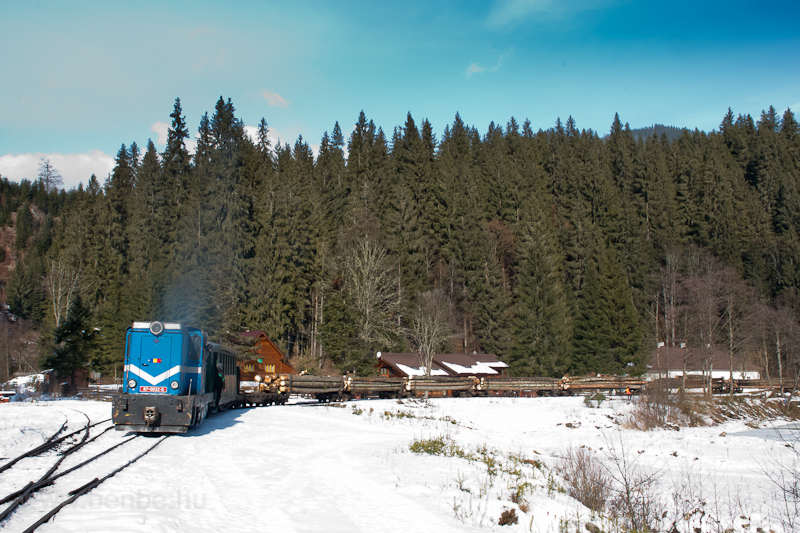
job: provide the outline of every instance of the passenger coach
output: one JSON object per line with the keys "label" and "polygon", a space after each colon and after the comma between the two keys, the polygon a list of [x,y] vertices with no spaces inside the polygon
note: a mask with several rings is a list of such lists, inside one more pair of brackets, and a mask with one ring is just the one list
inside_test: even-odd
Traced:
{"label": "passenger coach", "polygon": [[123,391],[113,400],[112,417],[116,429],[142,432],[181,433],[202,421],[214,405],[214,375],[217,363],[222,363],[226,386],[221,393],[220,408],[236,402],[239,386],[238,373],[234,353],[216,344],[209,342],[202,330],[176,323],[148,322],[135,322],[126,332]]}

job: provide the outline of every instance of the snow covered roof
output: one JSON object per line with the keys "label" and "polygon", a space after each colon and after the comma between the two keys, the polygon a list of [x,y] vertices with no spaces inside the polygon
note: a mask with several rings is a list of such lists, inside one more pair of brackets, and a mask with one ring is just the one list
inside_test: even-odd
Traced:
{"label": "snow covered roof", "polygon": [[477,362],[469,367],[443,361],[442,364],[455,373],[459,375],[472,375],[479,374],[498,375],[499,373],[490,366],[481,362]]}
{"label": "snow covered roof", "polygon": [[[426,370],[424,366],[414,367],[408,366],[401,363],[397,363],[397,367],[404,372],[408,377],[417,376],[424,376]],[[440,368],[431,368],[431,376],[448,376],[449,374],[444,370]]]}
{"label": "snow covered roof", "polygon": [[[431,375],[436,376],[499,376],[508,365],[501,361],[493,354],[434,354]],[[384,353],[378,352],[379,365],[392,367],[396,375],[407,377],[424,375],[425,366],[421,356],[415,353]]]}
{"label": "snow covered roof", "polygon": [[504,368],[508,368],[508,365],[498,360],[494,354],[439,354],[434,357],[435,361],[450,371],[452,375],[464,376],[464,375],[487,376],[499,376]]}

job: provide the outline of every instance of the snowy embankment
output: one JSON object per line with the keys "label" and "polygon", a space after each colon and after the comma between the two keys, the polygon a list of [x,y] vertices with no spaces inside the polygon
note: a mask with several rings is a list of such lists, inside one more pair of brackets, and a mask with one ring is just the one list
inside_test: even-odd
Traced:
{"label": "snowy embankment", "polygon": [[[677,525],[680,531],[717,521],[719,529],[780,531],[774,490],[763,469],[776,459],[791,460],[792,451],[770,431],[754,429],[739,420],[716,426],[642,432],[623,428],[621,423],[632,404],[616,398],[592,409],[579,397],[514,399],[436,399],[429,402],[402,400],[361,401],[337,404],[296,403],[292,405],[231,411],[210,417],[198,430],[165,439],[152,453],[70,505],[38,531],[239,531],[262,530],[290,532],[503,531],[556,532],[581,527],[590,521],[603,527],[605,522],[566,493],[568,485],[558,470],[569,450],[587,450],[614,470],[614,457],[634,466],[637,472],[653,472],[666,521],[680,515]],[[110,417],[110,404],[90,401],[9,403],[0,407],[0,463],[45,441],[69,417],[71,430],[83,425],[76,411],[84,411],[94,420]],[[0,531],[22,531],[86,480],[66,481],[41,492],[0,527]],[[44,457],[26,460],[0,475],[1,497],[39,475],[53,461]],[[92,478],[120,465],[124,458],[107,456],[97,462]],[[107,439],[123,440],[127,433],[111,431]],[[156,439],[136,439],[140,447],[151,445]],[[515,524],[499,525],[502,516]],[[783,422],[762,423],[765,429]]]}

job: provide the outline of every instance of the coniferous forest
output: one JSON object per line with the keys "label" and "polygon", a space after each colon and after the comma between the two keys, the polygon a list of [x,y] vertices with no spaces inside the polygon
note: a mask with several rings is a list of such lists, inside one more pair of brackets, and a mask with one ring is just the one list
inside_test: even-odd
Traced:
{"label": "coniferous forest", "polygon": [[[271,145],[267,121],[261,120],[256,141],[248,137],[231,101],[222,98],[201,118],[193,155],[186,147],[190,138],[179,100],[175,102],[165,151],[159,153],[152,142],[121,144],[114,170],[103,182],[93,175],[86,187],[60,192],[47,180],[0,181],[0,227],[15,229],[0,260],[13,267],[4,289],[9,312],[36,332],[42,365],[52,366],[69,356],[103,371],[122,360],[124,331],[135,320],[168,320],[201,327],[221,338],[238,331],[262,329],[303,368],[371,373],[376,351],[415,351],[409,329],[421,320],[422,303],[436,301],[446,311],[449,334],[438,340],[440,350],[496,353],[517,376],[641,372],[656,344],[719,347],[775,373],[797,372],[800,344],[796,311],[800,306],[800,132],[794,113],[766,110],[756,119],[727,112],[714,132],[636,134],[615,116],[608,133],[580,130],[572,118],[535,132],[529,121],[490,125],[482,132],[457,116],[440,134],[408,115],[404,123],[386,132],[361,112],[353,128],[336,124],[322,136],[317,155],[301,136],[293,144]],[[22,366],[6,346],[6,371]]]}

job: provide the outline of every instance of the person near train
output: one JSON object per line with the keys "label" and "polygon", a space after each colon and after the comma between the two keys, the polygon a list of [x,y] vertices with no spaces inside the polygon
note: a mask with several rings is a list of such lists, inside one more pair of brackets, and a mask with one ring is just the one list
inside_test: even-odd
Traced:
{"label": "person near train", "polygon": [[225,379],[222,363],[218,362],[216,365],[216,371],[214,375],[214,387],[215,409],[219,411],[219,403],[221,398],[222,390],[224,389]]}

